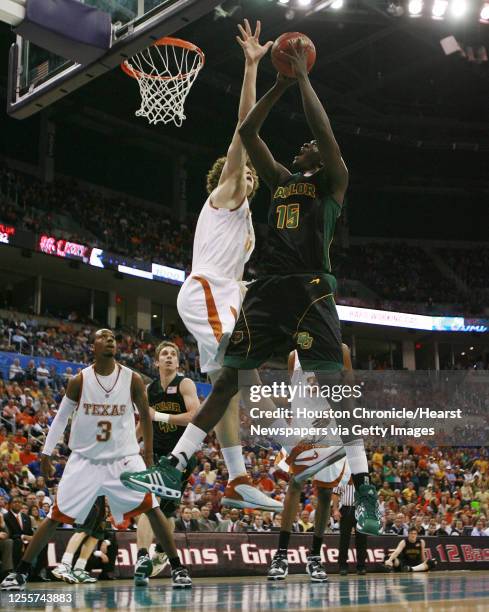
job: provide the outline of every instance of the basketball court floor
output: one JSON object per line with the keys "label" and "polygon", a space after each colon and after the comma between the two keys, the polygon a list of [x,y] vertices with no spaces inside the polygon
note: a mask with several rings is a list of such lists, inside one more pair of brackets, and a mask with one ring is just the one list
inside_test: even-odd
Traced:
{"label": "basketball court floor", "polygon": [[[35,610],[143,610],[211,612],[258,611],[286,610],[292,612],[319,610],[334,610],[366,612],[402,610],[412,612],[430,611],[443,612],[484,612],[489,610],[489,572],[456,571],[427,574],[392,575],[374,574],[361,577],[353,575],[347,577],[331,576],[328,584],[311,584],[306,576],[299,575],[291,576],[284,582],[269,583],[265,578],[217,578],[195,579],[193,588],[188,590],[172,589],[168,580],[153,580],[148,587],[134,587],[133,581],[103,581],[89,585],[69,585],[61,583],[33,584],[23,593],[1,593],[0,609]],[[29,595],[46,594],[46,602],[41,605],[24,600]]]}

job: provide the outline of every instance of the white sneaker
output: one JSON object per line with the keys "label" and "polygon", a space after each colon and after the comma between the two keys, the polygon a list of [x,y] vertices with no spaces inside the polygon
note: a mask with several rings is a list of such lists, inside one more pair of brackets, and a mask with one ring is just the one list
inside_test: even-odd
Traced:
{"label": "white sneaker", "polygon": [[320,556],[314,556],[310,555],[307,557],[306,572],[310,577],[312,582],[326,582],[328,578],[326,571],[321,562]]}
{"label": "white sneaker", "polygon": [[223,506],[245,509],[247,508],[258,509],[275,512],[281,512],[283,509],[283,505],[270,497],[252,485],[252,481],[248,474],[236,478],[228,482],[221,502]]}
{"label": "white sneaker", "polygon": [[151,574],[151,578],[157,576],[165,568],[168,563],[168,558],[166,552],[156,552],[152,555],[151,560],[153,567]]}
{"label": "white sneaker", "polygon": [[322,469],[334,463],[347,455],[343,446],[337,446],[321,447],[310,444],[300,444],[293,449],[286,459],[286,461],[289,465],[295,481],[300,483],[308,479]]}
{"label": "white sneaker", "polygon": [[281,580],[285,580],[288,574],[288,563],[287,554],[277,551],[274,556],[272,560],[270,568],[268,572],[267,579],[271,581]]}
{"label": "white sneaker", "polygon": [[59,563],[52,571],[53,576],[57,579],[72,584],[78,583],[76,579],[73,575],[71,566],[64,563]]}
{"label": "white sneaker", "polygon": [[25,589],[27,579],[27,575],[20,573],[14,572],[10,572],[4,579],[0,585],[0,590],[13,591],[20,591]]}

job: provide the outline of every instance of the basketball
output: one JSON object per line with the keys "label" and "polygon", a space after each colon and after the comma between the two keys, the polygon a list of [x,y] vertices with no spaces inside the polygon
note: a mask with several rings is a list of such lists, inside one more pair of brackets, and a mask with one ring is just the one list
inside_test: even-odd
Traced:
{"label": "basketball", "polygon": [[278,72],[288,77],[294,77],[293,69],[287,56],[283,55],[281,52],[290,52],[289,44],[296,46],[299,40],[302,40],[303,47],[307,50],[307,70],[310,72],[316,60],[316,51],[313,41],[307,36],[299,32],[287,32],[278,37],[272,46],[271,55],[272,63]]}

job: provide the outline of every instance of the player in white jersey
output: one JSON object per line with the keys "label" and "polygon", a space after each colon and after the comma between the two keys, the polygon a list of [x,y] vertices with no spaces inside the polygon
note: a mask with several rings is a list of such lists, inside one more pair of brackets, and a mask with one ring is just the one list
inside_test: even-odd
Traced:
{"label": "player in white jersey", "polygon": [[[300,475],[308,461],[301,465],[300,458],[306,452],[311,453],[312,448],[299,444],[293,448],[287,447],[281,449],[276,462],[281,469],[288,472],[293,476],[290,480],[285,499],[277,551],[272,560],[268,575],[268,580],[284,580],[288,573],[288,563],[287,556],[289,541],[293,523],[297,512],[301,493],[304,482],[296,480],[296,475]],[[318,502],[314,520],[314,531],[312,545],[307,559],[306,570],[310,577],[312,582],[327,582],[327,574],[321,562],[321,550],[325,528],[330,518],[331,495],[334,487],[347,483],[351,474],[346,457],[344,457],[314,474],[313,485],[316,489]],[[311,375],[314,379],[314,373],[303,372],[298,358],[297,351],[292,351],[289,356],[289,375],[293,385],[306,385],[311,383]],[[352,368],[350,353],[348,346],[342,343],[344,369],[351,372]],[[321,441],[336,446],[341,445],[341,439],[336,436],[328,436],[327,440]],[[292,413],[296,413],[297,399],[292,402]],[[335,427],[334,419],[328,423],[328,427]]]}
{"label": "player in white jersey", "polygon": [[[258,187],[258,177],[249,162],[238,132],[239,127],[256,101],[256,77],[258,63],[271,46],[271,42],[261,45],[259,41],[260,29],[259,20],[253,35],[247,19],[243,26],[239,26],[241,37],[236,37],[245,54],[245,67],[238,114],[238,123],[226,156],[218,159],[208,174],[207,181],[208,197],[199,216],[194,239],[192,271],[180,290],[177,303],[178,311],[187,328],[197,340],[202,372],[207,373],[212,383],[218,378],[224,353],[240,312],[245,290],[242,280],[245,264],[249,259],[256,243],[249,204]],[[242,508],[248,507],[276,511],[281,509],[282,505],[254,487],[246,471],[239,434],[239,393],[232,400],[215,430],[229,474],[229,481],[223,500],[224,505]]]}
{"label": "player in white jersey", "polygon": [[[95,362],[69,381],[66,393],[48,433],[42,453],[41,466],[44,475],[50,476],[52,472],[50,457],[72,415],[72,420],[69,446],[72,451],[59,484],[56,500],[48,516],[39,527],[29,544],[17,568],[1,582],[1,590],[24,590],[32,562],[54,534],[60,523],[83,523],[99,495],[107,496],[112,514],[117,522],[146,512],[157,539],[169,557],[179,560],[172,534],[165,522],[157,500],[152,494],[132,491],[123,486],[119,477],[124,470],[140,470],[153,463],[153,432],[145,386],[140,376],[115,361],[116,343],[113,332],[107,329],[96,331],[94,345]],[[186,569],[178,562],[172,571],[173,585],[178,586],[189,586],[191,582]],[[139,452],[135,429],[135,406],[139,412],[144,443],[144,461]]]}

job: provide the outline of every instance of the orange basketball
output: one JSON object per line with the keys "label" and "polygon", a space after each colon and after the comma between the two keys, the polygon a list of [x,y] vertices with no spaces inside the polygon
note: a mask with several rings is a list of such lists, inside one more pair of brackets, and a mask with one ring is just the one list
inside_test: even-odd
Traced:
{"label": "orange basketball", "polygon": [[289,77],[294,77],[292,67],[289,60],[281,51],[290,52],[289,44],[296,45],[301,39],[303,47],[307,52],[307,69],[309,73],[312,68],[316,59],[316,52],[314,44],[311,39],[304,34],[297,32],[287,32],[278,37],[272,46],[271,55],[272,63],[278,72]]}

